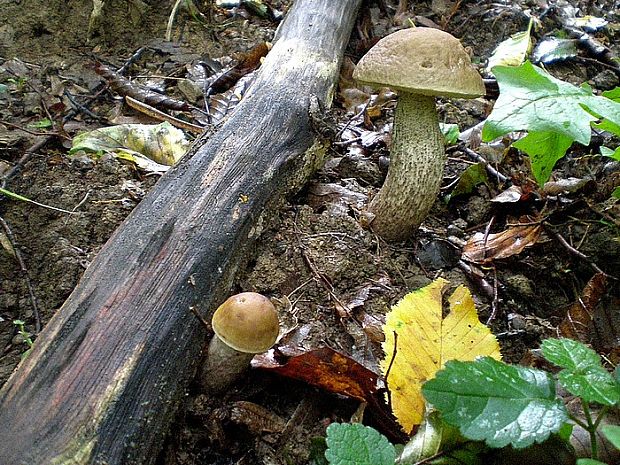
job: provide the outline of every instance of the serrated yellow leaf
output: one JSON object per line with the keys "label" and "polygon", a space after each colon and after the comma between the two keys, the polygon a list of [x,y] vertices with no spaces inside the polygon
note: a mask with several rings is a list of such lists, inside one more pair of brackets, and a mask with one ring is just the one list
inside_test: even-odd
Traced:
{"label": "serrated yellow leaf", "polygon": [[459,286],[448,299],[450,311],[446,318],[442,317],[442,295],[449,282],[444,279],[439,278],[427,286],[407,294],[388,314],[383,329],[385,336],[383,347],[385,359],[380,363],[384,376],[388,369],[387,382],[390,393],[392,409],[398,421],[407,433],[411,432],[413,427],[421,423],[424,415],[424,401],[421,391],[422,384],[433,377],[435,373],[443,367],[446,361],[456,359],[465,361],[472,360],[479,356],[489,356],[501,360],[499,345],[495,337],[487,327],[479,321],[476,309],[469,290],[464,286]]}

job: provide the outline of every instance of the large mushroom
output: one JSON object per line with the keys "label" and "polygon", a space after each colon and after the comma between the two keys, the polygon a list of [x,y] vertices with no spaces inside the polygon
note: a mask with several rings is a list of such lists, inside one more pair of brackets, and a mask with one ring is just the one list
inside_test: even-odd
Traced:
{"label": "large mushroom", "polygon": [[417,27],[398,31],[383,38],[360,60],[353,74],[354,79],[363,84],[375,87],[389,87],[398,92],[399,97],[395,113],[390,156],[390,164],[384,185],[369,205],[370,228],[387,241],[398,241],[407,239],[414,233],[428,213],[438,193],[445,163],[445,150],[435,105],[435,97],[475,98],[485,94],[482,78],[472,65],[468,54],[458,39],[447,33],[433,28]]}
{"label": "large mushroom", "polygon": [[212,326],[215,333],[209,345],[207,357],[202,369],[201,382],[206,392],[217,393],[222,391],[235,381],[249,366],[250,362],[254,355],[267,351],[276,341],[279,331],[279,324],[277,312],[274,306],[268,298],[260,294],[252,292],[246,292],[230,296],[214,313],[212,319]]}

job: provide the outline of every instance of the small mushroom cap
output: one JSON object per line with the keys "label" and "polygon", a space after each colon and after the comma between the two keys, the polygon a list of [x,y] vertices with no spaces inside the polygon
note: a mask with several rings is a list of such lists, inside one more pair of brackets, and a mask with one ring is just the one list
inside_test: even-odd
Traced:
{"label": "small mushroom cap", "polygon": [[279,332],[279,324],[277,312],[274,306],[268,298],[260,294],[252,292],[245,292],[230,297],[218,307],[212,318],[212,326],[215,333],[225,344],[240,352],[249,353],[262,353],[269,349],[275,342]]}
{"label": "small mushroom cap", "polygon": [[395,90],[431,96],[442,96],[460,98],[474,98],[485,94],[484,81],[471,63],[470,57],[458,39],[448,33],[434,28],[417,27],[398,31],[385,37],[375,44],[359,62],[353,74],[353,78],[362,83],[374,87],[389,87]]}

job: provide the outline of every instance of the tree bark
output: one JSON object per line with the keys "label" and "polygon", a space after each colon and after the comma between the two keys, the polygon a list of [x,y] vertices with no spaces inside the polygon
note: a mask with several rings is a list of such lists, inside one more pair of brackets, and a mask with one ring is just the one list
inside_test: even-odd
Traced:
{"label": "tree bark", "polygon": [[155,460],[178,404],[195,371],[204,343],[204,331],[190,308],[206,313],[219,304],[229,289],[236,268],[243,259],[247,247],[260,233],[262,222],[271,205],[283,195],[301,187],[320,164],[326,148],[315,140],[308,113],[309,100],[315,95],[323,104],[330,104],[336,86],[340,62],[361,0],[297,0],[283,23],[276,42],[248,93],[221,129],[206,141],[200,139],[178,165],[165,175],[113,235],[84,274],[80,283],[38,338],[34,348],[0,392],[0,465],[151,464]]}

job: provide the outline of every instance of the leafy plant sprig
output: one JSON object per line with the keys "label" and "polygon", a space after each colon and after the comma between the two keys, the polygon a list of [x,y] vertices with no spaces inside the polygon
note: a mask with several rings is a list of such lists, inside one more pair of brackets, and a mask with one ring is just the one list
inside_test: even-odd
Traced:
{"label": "leafy plant sprig", "polygon": [[[620,367],[612,375],[603,366],[597,353],[579,342],[568,339],[548,339],[542,343],[542,353],[545,359],[563,369],[556,376],[539,369],[510,365],[488,357],[482,357],[474,361],[449,361],[435,377],[424,384],[422,391],[426,399],[439,413],[442,421],[457,428],[466,440],[483,441],[492,449],[509,445],[515,448],[524,448],[547,439],[550,435],[564,432],[571,421],[581,426],[589,433],[591,440],[591,459],[580,459],[579,465],[599,464],[596,431],[600,428],[604,436],[620,450],[620,427],[607,425],[601,427],[601,422],[608,412],[620,404]],[[377,432],[360,425],[341,424],[328,427],[326,459],[333,465],[407,464],[399,457],[392,459],[397,450]],[[585,421],[568,412],[563,402],[555,392],[556,379],[565,390],[581,399]],[[590,404],[601,404],[602,408],[595,419]],[[425,460],[424,463],[447,463]],[[381,460],[377,455],[381,451]]]}
{"label": "leafy plant sprig", "polygon": [[18,333],[23,339],[23,343],[27,345],[28,349],[21,355],[22,359],[26,357],[29,354],[33,347],[32,334],[25,329],[25,322],[21,320],[17,319],[13,320],[13,324],[17,327]]}
{"label": "leafy plant sprig", "polygon": [[[553,167],[575,141],[585,146],[590,144],[592,127],[620,136],[620,88],[605,92],[602,96],[594,95],[591,88],[586,84],[578,87],[554,77],[542,69],[527,61],[520,66],[497,66],[493,68],[500,90],[500,95],[483,128],[482,137],[484,141],[489,141],[514,131],[527,131],[527,135],[512,144],[516,148],[528,154],[530,158],[534,176],[542,186],[549,178]],[[602,146],[601,154],[620,160],[620,148],[613,150]]]}

